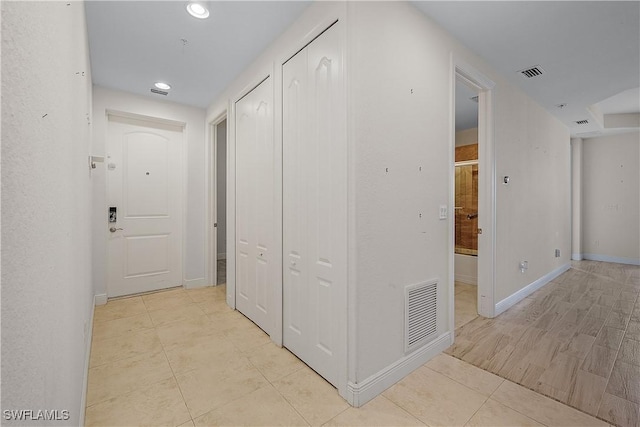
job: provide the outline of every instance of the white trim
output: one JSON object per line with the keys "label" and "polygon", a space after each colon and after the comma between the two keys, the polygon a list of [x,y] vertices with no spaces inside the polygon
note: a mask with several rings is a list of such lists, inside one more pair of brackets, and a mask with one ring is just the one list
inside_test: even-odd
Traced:
{"label": "white trim", "polygon": [[105,113],[108,121],[110,116],[124,118],[133,120],[138,121],[142,121],[151,122],[157,124],[172,126],[178,127],[183,129],[187,126],[186,122],[146,115],[128,112],[120,110],[106,108]]}
{"label": "white trim", "polygon": [[456,273],[455,276],[455,281],[471,285],[477,285],[478,284],[477,277],[462,274]]}
{"label": "white trim", "polygon": [[450,57],[449,105],[450,109],[449,114],[449,156],[448,160],[449,170],[449,185],[448,210],[450,213],[447,220],[448,232],[448,283],[446,283],[448,299],[448,306],[447,331],[455,331],[455,301],[454,297],[455,293],[455,132],[455,110],[456,88],[457,75],[456,64],[453,53]]}
{"label": "white trim", "polygon": [[[93,320],[96,305],[104,305],[106,302],[106,294],[101,294],[99,295],[94,295],[94,300],[90,310],[89,326],[85,340],[85,357],[83,381],[83,386],[80,405],[80,409],[79,426],[85,426],[85,419],[87,396],[91,349],[93,332]],[[102,302],[103,296],[104,298],[104,302]]]}
{"label": "white trim", "polygon": [[236,142],[235,138],[236,118],[236,113],[235,100],[231,98],[228,100],[227,111],[227,174],[226,193],[227,197],[226,216],[227,223],[226,228],[227,237],[226,241],[227,245],[227,269],[226,302],[230,308],[236,309],[236,297],[235,293],[236,287],[236,261],[235,257],[236,247]]}
{"label": "white trim", "polygon": [[108,299],[108,297],[106,293],[102,293],[104,294],[96,294],[94,297],[94,304],[97,305],[104,305],[107,303]]}
{"label": "white trim", "polygon": [[496,304],[495,309],[495,315],[497,316],[545,285],[558,276],[570,269],[570,262],[559,267],[543,276]]}
{"label": "white trim", "polygon": [[[485,317],[495,317],[496,258],[496,166],[495,151],[493,90],[496,84],[474,67],[452,53],[451,58],[451,77],[450,102],[452,106],[452,122],[450,138],[451,151],[455,154],[455,85],[457,79],[474,88],[479,92],[478,119],[479,207],[480,214],[478,225],[483,231],[482,237],[478,239],[478,248],[482,255],[478,259],[478,305],[477,309],[479,314]],[[454,292],[454,275],[450,274],[450,292]],[[453,241],[450,237],[450,258],[453,263]],[[451,180],[450,198],[455,192],[453,177]],[[454,176],[454,162],[451,160],[451,177]],[[450,234],[455,225],[450,219]],[[452,266],[449,271],[454,271]],[[454,330],[452,325],[449,330]]]}
{"label": "white trim", "polygon": [[446,332],[421,348],[405,356],[359,383],[354,383],[350,381],[347,386],[347,400],[353,407],[360,407],[406,376],[443,351],[453,343],[453,336],[450,332]]}
{"label": "white trim", "polygon": [[191,289],[195,288],[204,287],[208,285],[208,283],[206,277],[201,277],[203,278],[189,279],[184,279],[183,282],[183,287],[186,289]]}
{"label": "white trim", "polygon": [[598,254],[585,253],[580,255],[583,257],[581,259],[607,262],[623,264],[634,265],[640,265],[640,258],[634,258],[618,257],[606,255]]}
{"label": "white trim", "polygon": [[579,253],[572,253],[571,258],[572,260],[579,261],[583,259],[583,254]]}
{"label": "white trim", "polygon": [[[206,269],[205,278],[207,283],[213,285],[217,285],[217,265],[216,261],[220,258],[220,254],[217,254],[217,235],[218,229],[212,225],[217,222],[217,147],[218,143],[217,136],[217,126],[228,118],[227,109],[210,121],[209,121],[205,131],[205,141],[207,141],[205,148],[205,175],[207,178],[205,186],[205,216],[206,220],[205,229],[206,234],[205,255],[205,263]],[[225,142],[226,146],[229,132],[228,128],[229,124],[227,120],[227,137]],[[228,167],[227,169],[227,178],[228,176]]]}

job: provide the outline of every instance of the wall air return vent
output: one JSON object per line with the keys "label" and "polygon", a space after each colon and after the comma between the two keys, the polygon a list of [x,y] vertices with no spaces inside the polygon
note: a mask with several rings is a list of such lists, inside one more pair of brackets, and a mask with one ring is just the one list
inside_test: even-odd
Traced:
{"label": "wall air return vent", "polygon": [[518,71],[520,74],[528,78],[531,78],[539,76],[543,74],[544,70],[538,66],[534,66],[529,68]]}
{"label": "wall air return vent", "polygon": [[587,119],[585,119],[583,120],[575,121],[576,124],[580,125],[584,125],[589,123]]}
{"label": "wall air return vent", "polygon": [[427,342],[437,334],[437,296],[438,280],[433,280],[425,283],[407,286],[405,289],[405,352],[409,352],[419,347]]}
{"label": "wall air return vent", "polygon": [[153,88],[152,88],[149,90],[153,93],[165,96],[167,96],[169,92],[161,90]]}

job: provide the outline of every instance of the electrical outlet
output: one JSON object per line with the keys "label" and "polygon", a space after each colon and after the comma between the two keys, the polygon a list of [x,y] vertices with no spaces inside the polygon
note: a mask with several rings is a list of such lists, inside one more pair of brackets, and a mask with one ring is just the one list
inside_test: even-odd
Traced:
{"label": "electrical outlet", "polygon": [[556,258],[560,257],[560,249],[555,249],[555,256]]}
{"label": "electrical outlet", "polygon": [[523,272],[523,275],[528,268],[528,261],[521,261],[519,264],[519,268],[522,274]]}

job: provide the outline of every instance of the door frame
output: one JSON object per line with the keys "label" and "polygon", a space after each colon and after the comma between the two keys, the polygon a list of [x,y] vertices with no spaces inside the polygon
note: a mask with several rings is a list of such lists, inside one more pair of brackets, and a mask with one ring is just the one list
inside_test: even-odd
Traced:
{"label": "door frame", "polygon": [[[458,79],[478,91],[478,160],[479,174],[478,197],[478,227],[484,231],[478,241],[478,294],[477,309],[480,316],[495,318],[496,222],[496,175],[493,90],[496,84],[474,67],[452,53],[451,57],[450,96],[451,103],[450,156],[450,187],[449,204],[451,213],[455,202],[455,86]],[[454,256],[455,240],[455,216],[450,214],[449,235],[449,285],[450,303],[449,329],[455,334],[455,284]]]}
{"label": "door frame", "polygon": [[[105,111],[105,154],[108,154],[109,144],[109,130],[110,116],[123,118],[162,125],[168,125],[182,128],[182,145],[181,150],[182,158],[180,175],[182,181],[180,202],[181,214],[181,231],[182,235],[180,241],[181,263],[180,278],[181,282],[179,286],[185,286],[186,240],[187,231],[186,228],[186,204],[187,184],[186,173],[188,165],[188,131],[186,122],[124,111],[122,110],[106,108]],[[109,266],[108,251],[109,240],[106,237],[104,241],[105,247],[105,273],[106,278],[105,285],[105,292],[107,300],[110,297],[109,292],[108,270]],[[109,195],[109,179],[105,175],[105,195]],[[108,205],[107,199],[105,196],[103,207],[103,212],[107,213]],[[109,223],[107,223],[105,229],[106,234]]]}
{"label": "door frame", "polygon": [[[205,249],[205,258],[207,261],[207,272],[206,277],[207,285],[217,286],[217,237],[218,229],[213,225],[218,221],[217,214],[218,210],[217,201],[217,149],[218,145],[217,132],[217,126],[227,119],[228,114],[227,109],[208,123],[208,127],[209,135],[205,149],[207,185],[205,186],[206,190],[206,212],[205,216],[207,222],[205,228],[207,235]],[[226,185],[228,188],[228,178],[229,172],[228,168],[229,160],[228,149],[226,158],[227,168],[227,174]],[[228,120],[227,122],[227,132],[226,143],[228,148],[229,133]]]}

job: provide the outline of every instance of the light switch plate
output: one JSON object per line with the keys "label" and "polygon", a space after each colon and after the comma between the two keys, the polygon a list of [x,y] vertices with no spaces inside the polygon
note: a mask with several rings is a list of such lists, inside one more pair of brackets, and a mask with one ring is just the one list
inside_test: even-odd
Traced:
{"label": "light switch plate", "polygon": [[448,207],[445,205],[440,205],[439,210],[439,219],[447,219],[448,215]]}

